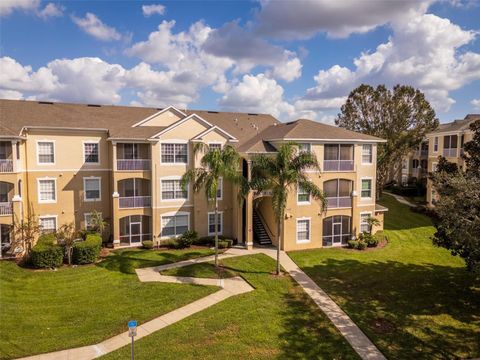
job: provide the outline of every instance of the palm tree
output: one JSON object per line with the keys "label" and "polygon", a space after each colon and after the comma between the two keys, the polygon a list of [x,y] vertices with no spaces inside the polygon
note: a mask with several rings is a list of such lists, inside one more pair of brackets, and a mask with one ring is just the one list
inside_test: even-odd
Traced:
{"label": "palm tree", "polygon": [[308,152],[299,152],[297,144],[290,142],[281,145],[275,155],[259,154],[252,159],[252,178],[250,182],[250,188],[258,192],[269,190],[272,192],[272,203],[277,225],[277,255],[276,274],[280,275],[280,253],[282,238],[283,225],[288,195],[292,188],[296,190],[297,186],[305,190],[315,199],[320,201],[322,212],[326,207],[326,199],[322,190],[310,180],[306,174],[306,169],[319,169],[319,165],[315,154]]}
{"label": "palm tree", "polygon": [[218,204],[217,193],[220,177],[235,184],[240,184],[244,183],[244,179],[239,173],[240,156],[232,146],[226,145],[223,149],[211,148],[204,143],[200,143],[195,146],[194,151],[196,153],[203,149],[204,154],[200,162],[200,167],[188,170],[182,177],[181,182],[183,189],[192,182],[194,192],[198,192],[202,189],[204,189],[208,201],[214,201],[215,213],[215,266],[218,267]]}

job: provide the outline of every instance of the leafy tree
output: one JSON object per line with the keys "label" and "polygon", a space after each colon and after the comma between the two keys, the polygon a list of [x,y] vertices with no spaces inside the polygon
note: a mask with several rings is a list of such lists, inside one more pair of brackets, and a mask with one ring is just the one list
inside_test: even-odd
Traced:
{"label": "leafy tree", "polygon": [[326,199],[322,190],[309,179],[306,173],[306,169],[319,169],[319,165],[316,157],[313,153],[307,152],[298,152],[298,146],[294,143],[285,143],[280,146],[276,154],[272,155],[261,154],[256,156],[252,159],[252,178],[250,184],[250,188],[259,192],[267,190],[272,191],[272,200],[273,208],[277,225],[277,254],[276,275],[280,274],[280,251],[282,239],[283,226],[287,201],[289,193],[293,188],[296,192],[297,186],[301,187],[305,190],[315,199],[320,201],[322,212],[326,207]]}
{"label": "leafy tree", "polygon": [[72,261],[72,256],[74,243],[79,237],[79,232],[77,231],[73,222],[64,225],[57,231],[57,238],[62,240],[67,256],[68,264],[71,265]]}
{"label": "leafy tree", "polygon": [[101,213],[94,209],[91,213],[90,218],[90,228],[89,230],[100,234],[103,238],[104,239],[109,237],[105,234],[108,228],[108,222],[103,218]]}
{"label": "leafy tree", "polygon": [[10,251],[14,252],[15,255],[19,254],[23,254],[27,258],[30,256],[31,250],[37,238],[41,231],[41,227],[36,216],[32,205],[30,204],[26,215],[23,219],[19,219],[15,216],[13,224],[13,232],[12,230],[13,239],[11,249]]}
{"label": "leafy tree", "polygon": [[387,180],[388,173],[391,165],[397,162],[412,149],[419,145],[424,138],[425,134],[437,128],[439,123],[434,111],[421,91],[410,86],[396,85],[392,91],[381,85],[374,88],[369,85],[362,84],[351,92],[345,104],[341,106],[341,111],[335,121],[336,125],[350,130],[375,136],[385,139],[387,143],[382,143],[377,146],[377,193],[381,193],[383,186]]}
{"label": "leafy tree", "polygon": [[471,129],[474,133],[473,139],[465,144],[464,148],[467,153],[465,157],[466,171],[460,170],[455,164],[449,163],[445,158],[440,158],[436,171],[429,176],[440,197],[435,206],[435,216],[434,223],[436,231],[433,237],[433,243],[451,251],[452,255],[458,255],[465,260],[468,270],[480,273],[480,172],[478,166],[480,162],[480,121],[471,124]]}
{"label": "leafy tree", "polygon": [[226,145],[223,149],[213,148],[209,148],[207,144],[200,143],[195,146],[195,154],[202,150],[204,154],[200,161],[200,167],[188,170],[182,177],[181,182],[183,189],[191,182],[193,185],[193,189],[196,193],[204,189],[207,201],[214,201],[215,223],[215,266],[218,267],[218,203],[217,194],[220,178],[223,178],[223,181],[229,181],[233,183],[240,184],[245,180],[239,173],[240,156],[232,146]]}

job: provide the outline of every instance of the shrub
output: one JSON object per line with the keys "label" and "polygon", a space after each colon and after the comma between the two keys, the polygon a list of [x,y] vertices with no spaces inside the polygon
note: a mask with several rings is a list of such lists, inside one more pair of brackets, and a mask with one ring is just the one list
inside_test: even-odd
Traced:
{"label": "shrub", "polygon": [[231,247],[233,244],[233,240],[229,239],[222,239],[224,240],[219,240],[218,244],[218,248],[221,249],[223,249]]}
{"label": "shrub", "polygon": [[179,247],[178,240],[175,238],[169,238],[171,239],[166,239],[161,241],[161,245],[166,247],[169,248],[175,249]]}
{"label": "shrub", "polygon": [[45,233],[40,235],[38,239],[37,244],[48,245],[53,245],[57,244],[56,234],[51,232],[49,233]]}
{"label": "shrub", "polygon": [[348,246],[353,249],[356,249],[357,247],[358,241],[356,240],[348,240]]}
{"label": "shrub", "polygon": [[[205,246],[214,246],[215,242],[215,236],[207,236],[199,238],[194,242],[194,245]],[[219,241],[228,241],[229,243],[229,247],[233,246],[234,242],[234,240],[230,239],[227,237],[223,235],[219,235],[218,237]]]}
{"label": "shrub", "polygon": [[363,241],[358,241],[356,249],[359,250],[363,250],[367,247],[367,243]]}
{"label": "shrub", "polygon": [[191,246],[198,238],[198,235],[196,231],[191,230],[187,231],[183,234],[183,235],[178,238],[178,244],[179,248],[187,248]]}
{"label": "shrub", "polygon": [[73,251],[73,264],[87,264],[95,262],[99,256],[101,248],[102,242],[102,237],[98,234],[87,234],[85,241],[79,242],[74,244]]}
{"label": "shrub", "polygon": [[146,249],[153,249],[153,241],[149,240],[145,240],[143,241],[142,242],[143,248]]}
{"label": "shrub", "polygon": [[375,247],[378,245],[379,241],[378,239],[373,236],[368,232],[364,232],[359,235],[360,242],[361,241],[365,242],[368,247]]}
{"label": "shrub", "polygon": [[39,243],[32,248],[31,256],[31,260],[34,267],[39,268],[53,268],[60,267],[63,263],[64,255],[64,251],[62,247],[58,245],[45,243]]}
{"label": "shrub", "polygon": [[348,246],[353,249],[359,250],[363,250],[367,247],[367,243],[364,240],[360,239],[358,240],[349,240],[348,242]]}

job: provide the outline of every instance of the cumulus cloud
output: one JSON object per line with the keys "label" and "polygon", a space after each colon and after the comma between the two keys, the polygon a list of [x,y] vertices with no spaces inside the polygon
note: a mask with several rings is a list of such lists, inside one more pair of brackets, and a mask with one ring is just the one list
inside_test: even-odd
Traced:
{"label": "cumulus cloud", "polygon": [[326,70],[322,70],[315,76],[316,86],[309,89],[299,103],[304,108],[320,110],[328,107],[329,101],[334,102],[347,95],[350,90],[362,83],[369,83],[375,85],[383,82],[388,86],[392,86],[398,83],[411,85],[419,88],[426,93],[427,97],[437,110],[447,111],[455,101],[450,97],[449,93],[473,81],[480,79],[480,54],[468,51],[458,51],[461,47],[472,42],[476,36],[475,32],[462,29],[448,20],[431,14],[425,14],[412,17],[407,21],[392,22],[392,26],[394,33],[388,42],[379,45],[373,53],[363,53],[353,61],[353,69],[336,65]]}
{"label": "cumulus cloud", "polygon": [[5,17],[9,15],[15,11],[20,10],[26,12],[32,13],[42,19],[46,20],[52,17],[56,17],[63,16],[63,7],[56,5],[53,3],[49,3],[42,9],[40,6],[41,3],[40,0],[2,0],[0,3],[0,17]]}
{"label": "cumulus cloud", "polygon": [[153,4],[151,5],[143,5],[142,7],[142,11],[144,16],[148,17],[152,15],[158,14],[159,15],[164,15],[166,10],[166,7],[160,4]]}
{"label": "cumulus cloud", "polygon": [[93,13],[87,12],[84,18],[74,16],[74,15],[71,16],[72,20],[81,30],[99,40],[103,41],[107,41],[120,40],[122,37],[120,33],[114,28],[109,26],[104,23]]}
{"label": "cumulus cloud", "polygon": [[474,99],[470,102],[471,104],[472,106],[473,104],[474,109],[479,110],[480,110],[480,99]]}
{"label": "cumulus cloud", "polygon": [[320,32],[324,32],[333,37],[346,37],[353,33],[365,33],[379,26],[397,20],[404,21],[416,13],[423,13],[433,0],[405,0],[401,1],[351,0],[334,1],[328,0],[309,0],[289,1],[265,0],[260,2],[261,8],[257,15],[257,31],[262,34],[285,39],[307,39]]}

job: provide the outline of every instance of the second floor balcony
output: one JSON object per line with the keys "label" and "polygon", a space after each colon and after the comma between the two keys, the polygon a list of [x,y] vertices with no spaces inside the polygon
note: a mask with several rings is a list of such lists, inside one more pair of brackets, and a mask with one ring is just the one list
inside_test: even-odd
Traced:
{"label": "second floor balcony", "polygon": [[150,181],[144,179],[134,178],[122,180],[118,181],[119,203],[119,208],[123,209],[132,208],[144,208],[151,207]]}
{"label": "second floor balcony", "polygon": [[117,161],[116,165],[117,171],[145,171],[150,170],[151,166],[150,146],[148,144],[134,143],[118,143],[116,146],[116,153]]}
{"label": "second floor balcony", "polygon": [[9,159],[0,159],[0,173],[12,173],[13,171],[13,160]]}
{"label": "second floor balcony", "polygon": [[10,201],[6,201],[8,202],[0,202],[0,216],[10,215],[13,213],[12,202]]}
{"label": "second floor balcony", "polygon": [[4,182],[0,182],[0,216],[9,215],[11,215],[13,210],[12,209],[12,202],[11,200],[13,196],[14,192],[14,186],[12,183]]}
{"label": "second floor balcony", "polygon": [[325,181],[323,185],[323,189],[325,193],[327,201],[327,208],[348,208],[352,207],[352,199],[351,195],[353,190],[353,181],[346,179],[332,179],[334,180]]}
{"label": "second floor balcony", "polygon": [[352,200],[351,196],[345,196],[341,197],[327,197],[327,207],[330,208],[348,208],[352,206]]}
{"label": "second floor balcony", "polygon": [[354,169],[354,160],[324,160],[323,165],[323,170],[326,171],[353,171]]}
{"label": "second floor balcony", "polygon": [[443,156],[446,157],[457,157],[457,148],[444,148],[443,151]]}
{"label": "second floor balcony", "polygon": [[150,170],[150,159],[117,159],[117,171],[141,171]]}

